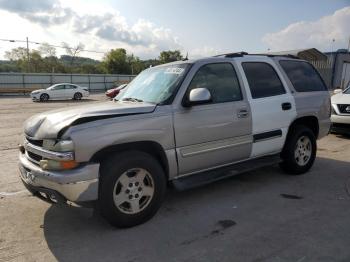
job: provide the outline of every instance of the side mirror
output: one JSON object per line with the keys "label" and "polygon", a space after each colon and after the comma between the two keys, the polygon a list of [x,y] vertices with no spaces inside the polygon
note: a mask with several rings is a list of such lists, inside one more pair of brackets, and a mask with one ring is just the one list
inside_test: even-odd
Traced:
{"label": "side mirror", "polygon": [[343,92],[342,91],[344,90],[340,89],[336,89],[333,91],[335,95],[336,94]]}
{"label": "side mirror", "polygon": [[186,102],[186,106],[189,106],[203,104],[211,102],[211,95],[208,89],[206,88],[196,88],[191,90],[187,100]]}

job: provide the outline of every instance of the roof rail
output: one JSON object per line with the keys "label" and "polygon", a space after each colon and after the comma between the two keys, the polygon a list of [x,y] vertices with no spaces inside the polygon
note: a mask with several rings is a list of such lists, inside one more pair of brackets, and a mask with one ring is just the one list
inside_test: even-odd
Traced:
{"label": "roof rail", "polygon": [[290,54],[273,54],[265,53],[267,54],[262,53],[260,54],[250,54],[248,55],[260,56],[275,57],[284,57],[296,59],[301,59],[300,57]]}
{"label": "roof rail", "polygon": [[258,54],[250,54],[246,52],[242,51],[241,52],[227,53],[213,56],[216,57],[224,57],[231,58],[238,57],[242,57],[246,55],[257,56],[277,57],[284,57],[296,59],[301,59],[301,58],[294,55],[288,54],[273,54],[265,53],[267,54],[262,53]]}
{"label": "roof rail", "polygon": [[241,57],[245,55],[248,55],[248,53],[243,51],[240,52],[228,53],[217,55],[213,56],[216,57],[220,57],[222,56],[231,58],[234,57]]}

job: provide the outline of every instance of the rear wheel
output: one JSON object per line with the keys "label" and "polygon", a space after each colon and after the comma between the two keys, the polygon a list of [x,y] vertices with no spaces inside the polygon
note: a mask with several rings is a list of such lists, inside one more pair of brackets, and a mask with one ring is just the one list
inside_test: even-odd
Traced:
{"label": "rear wheel", "polygon": [[101,175],[99,194],[99,208],[102,215],[111,225],[118,227],[131,227],[146,222],[156,213],[160,206],[164,196],[166,188],[166,180],[164,172],[158,161],[148,154],[137,151],[130,151],[114,155],[102,162],[100,171]]}
{"label": "rear wheel", "polygon": [[282,155],[283,162],[281,164],[282,169],[288,173],[296,175],[302,174],[308,171],[312,166],[314,162],[316,156],[316,152],[317,148],[315,135],[309,128],[305,126],[300,125],[293,128],[288,136]]}
{"label": "rear wheel", "polygon": [[78,92],[74,94],[73,99],[76,100],[81,100],[82,96],[83,95],[79,92]]}
{"label": "rear wheel", "polygon": [[50,100],[49,99],[49,95],[45,93],[41,95],[40,96],[40,101],[42,102]]}

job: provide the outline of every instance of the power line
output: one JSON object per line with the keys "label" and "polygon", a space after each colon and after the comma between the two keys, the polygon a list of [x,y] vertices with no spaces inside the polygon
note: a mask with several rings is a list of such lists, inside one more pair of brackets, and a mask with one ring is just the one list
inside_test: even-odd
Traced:
{"label": "power line", "polygon": [[[24,40],[6,39],[0,39],[0,41],[6,42],[10,42],[14,43],[16,42],[23,43],[27,43],[39,45],[43,45],[44,44],[49,46],[52,47],[66,49],[75,50],[75,48],[73,47],[66,46],[68,47],[66,47],[58,45],[49,44],[46,42],[37,42]],[[103,51],[91,50],[84,49],[80,50],[83,52],[98,53],[103,54],[107,52],[108,51]]]}

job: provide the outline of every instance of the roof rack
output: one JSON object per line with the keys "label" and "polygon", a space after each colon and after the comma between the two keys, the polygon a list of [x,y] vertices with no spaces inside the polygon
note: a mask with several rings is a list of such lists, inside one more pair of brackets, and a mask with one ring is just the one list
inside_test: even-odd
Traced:
{"label": "roof rack", "polygon": [[242,51],[240,52],[229,53],[217,55],[213,56],[216,57],[224,57],[231,58],[238,57],[242,57],[246,55],[257,56],[277,57],[286,57],[296,59],[300,59],[300,58],[294,55],[288,54],[262,54],[250,54],[246,52]]}
{"label": "roof rack", "polygon": [[216,57],[220,57],[222,56],[231,58],[232,57],[243,57],[244,55],[248,55],[248,53],[243,51],[240,52],[228,53],[217,55],[213,56]]}

